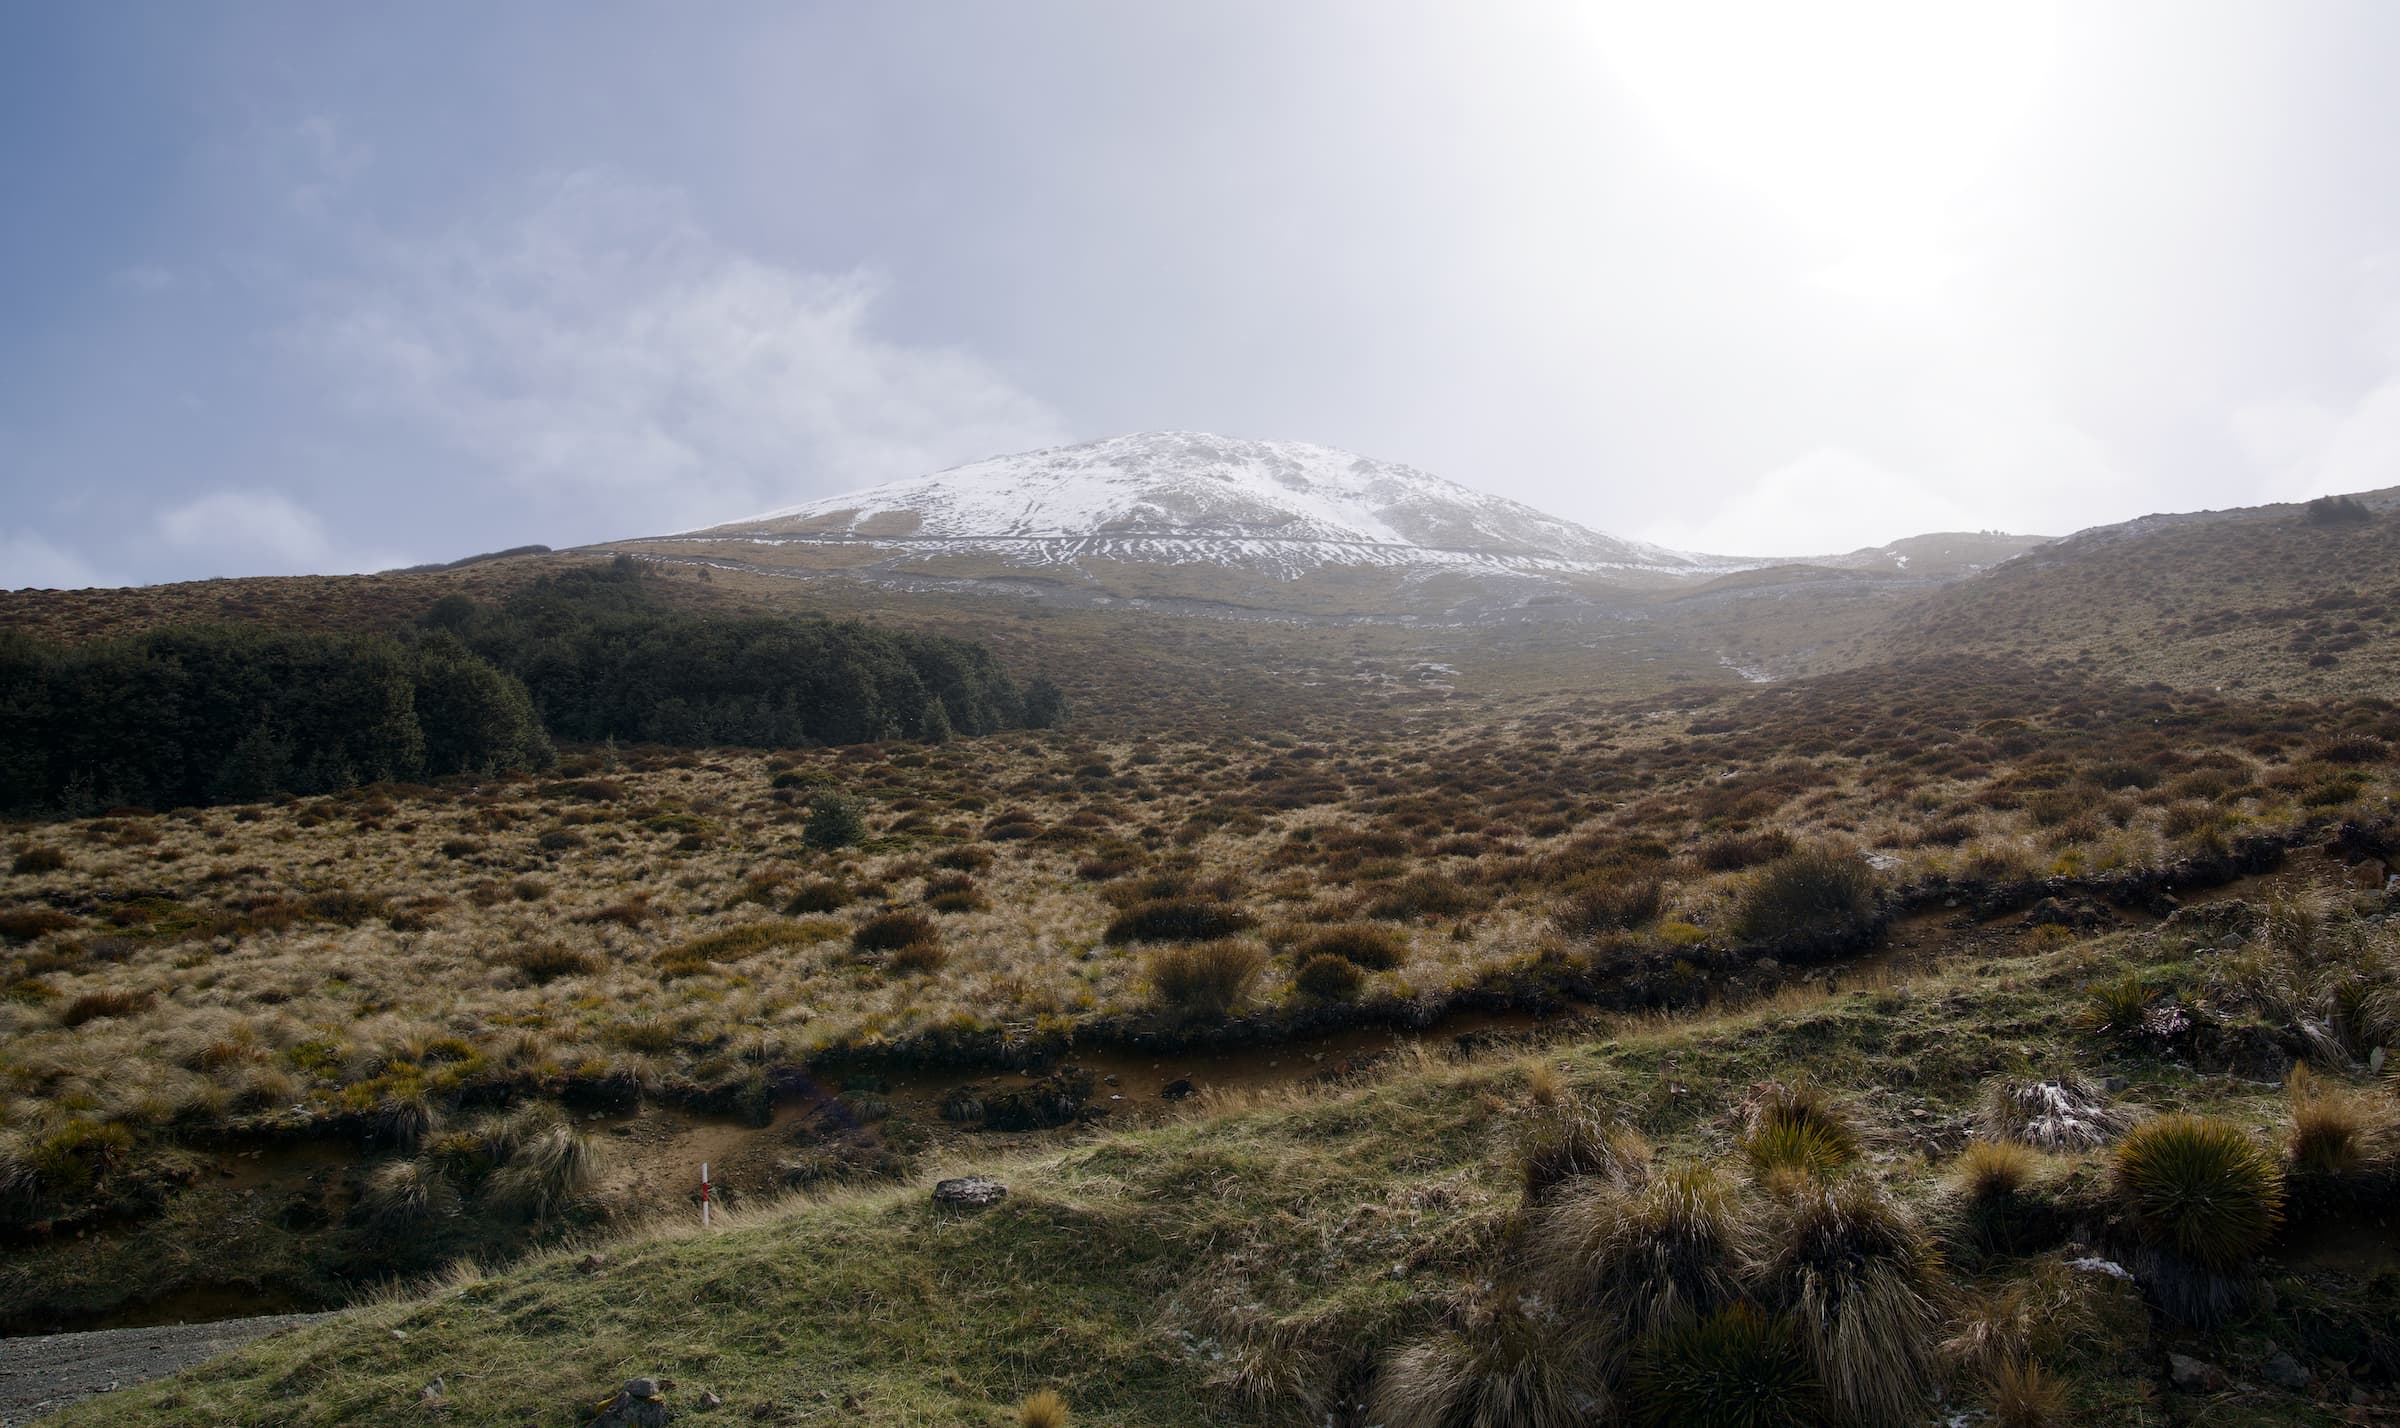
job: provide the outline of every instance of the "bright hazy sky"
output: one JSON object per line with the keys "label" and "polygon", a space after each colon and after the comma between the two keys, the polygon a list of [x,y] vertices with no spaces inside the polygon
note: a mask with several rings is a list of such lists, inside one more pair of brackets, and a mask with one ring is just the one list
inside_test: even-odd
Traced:
{"label": "bright hazy sky", "polygon": [[1761,4],[1360,0],[764,5],[17,2],[0,11],[0,587],[354,569],[686,528],[1000,452],[1158,427],[1312,440],[1414,465],[1615,532],[1743,555],[1842,550],[1928,529],[2065,530],[2157,510],[2234,505],[2400,483],[2400,6],[2379,3]]}

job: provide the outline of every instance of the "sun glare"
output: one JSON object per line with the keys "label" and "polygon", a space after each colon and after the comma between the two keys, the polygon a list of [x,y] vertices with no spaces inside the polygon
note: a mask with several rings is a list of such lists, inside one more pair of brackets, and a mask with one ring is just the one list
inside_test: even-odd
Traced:
{"label": "sun glare", "polygon": [[1937,231],[1960,194],[1995,163],[2024,124],[2051,66],[2055,12],[2041,3],[1961,4],[1922,0],[1847,0],[1805,5],[1756,0],[1663,4],[1616,0],[1592,11],[1596,34],[1611,68],[1664,144],[1710,170],[1759,193],[1799,225],[1845,248],[1841,285],[1872,285],[1861,267],[1891,266],[1895,280],[1938,274]]}

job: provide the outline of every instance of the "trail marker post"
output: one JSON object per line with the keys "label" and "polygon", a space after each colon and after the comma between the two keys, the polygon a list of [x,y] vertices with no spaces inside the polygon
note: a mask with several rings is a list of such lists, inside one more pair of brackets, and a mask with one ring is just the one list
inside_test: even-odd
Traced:
{"label": "trail marker post", "polygon": [[700,1195],[703,1227],[708,1227],[711,1222],[711,1194],[712,1188],[709,1177],[709,1165],[704,1162],[700,1169]]}

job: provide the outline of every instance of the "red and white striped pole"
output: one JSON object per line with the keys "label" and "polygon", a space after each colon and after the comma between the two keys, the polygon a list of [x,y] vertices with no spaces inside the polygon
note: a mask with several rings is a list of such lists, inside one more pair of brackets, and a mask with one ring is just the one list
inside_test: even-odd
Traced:
{"label": "red and white striped pole", "polygon": [[711,1222],[711,1210],[712,1188],[709,1177],[709,1166],[704,1161],[700,1170],[700,1190],[703,1227],[708,1227]]}

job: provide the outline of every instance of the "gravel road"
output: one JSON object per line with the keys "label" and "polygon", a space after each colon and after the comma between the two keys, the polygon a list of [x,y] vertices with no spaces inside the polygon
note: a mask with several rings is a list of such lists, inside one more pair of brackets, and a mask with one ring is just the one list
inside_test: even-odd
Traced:
{"label": "gravel road", "polygon": [[15,1428],[60,1410],[88,1396],[153,1380],[282,1329],[330,1317],[321,1313],[255,1317],[204,1323],[0,1339],[0,1428]]}

